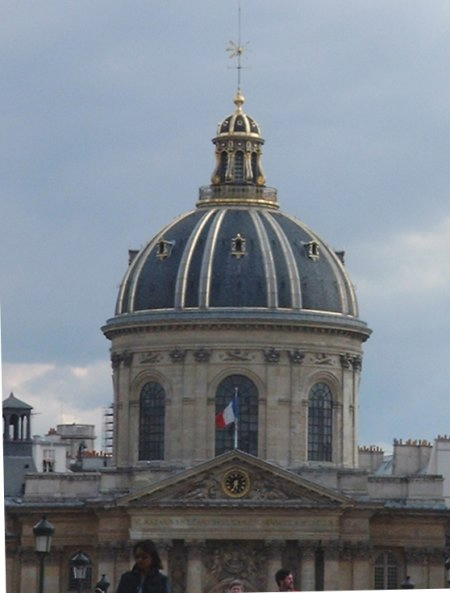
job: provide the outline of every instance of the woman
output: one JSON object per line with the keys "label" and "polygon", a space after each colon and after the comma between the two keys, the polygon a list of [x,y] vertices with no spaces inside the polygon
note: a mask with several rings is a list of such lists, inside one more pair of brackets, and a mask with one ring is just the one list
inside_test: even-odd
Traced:
{"label": "woman", "polygon": [[152,540],[144,540],[135,544],[133,548],[135,563],[131,571],[124,573],[121,578],[117,589],[117,593],[171,593],[168,577],[160,572],[162,568],[162,563],[155,545]]}

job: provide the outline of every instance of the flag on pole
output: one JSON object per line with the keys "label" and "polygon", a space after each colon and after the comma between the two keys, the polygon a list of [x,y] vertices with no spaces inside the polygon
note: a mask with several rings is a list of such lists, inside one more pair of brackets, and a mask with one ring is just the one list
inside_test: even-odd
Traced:
{"label": "flag on pole", "polygon": [[221,413],[217,414],[215,419],[216,427],[219,428],[224,428],[237,421],[237,416],[236,401],[234,397]]}

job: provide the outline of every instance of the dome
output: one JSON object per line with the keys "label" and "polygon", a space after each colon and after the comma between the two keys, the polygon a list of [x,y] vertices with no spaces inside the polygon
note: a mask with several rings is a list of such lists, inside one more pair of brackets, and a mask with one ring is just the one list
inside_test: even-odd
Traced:
{"label": "dome", "polygon": [[233,114],[227,117],[219,124],[217,134],[218,136],[235,134],[260,137],[261,134],[259,126],[253,118],[249,116],[243,111],[242,106],[245,100],[245,99],[239,90],[234,101],[237,108]]}
{"label": "dome", "polygon": [[196,208],[171,222],[151,239],[141,251],[130,252],[130,264],[119,291],[114,319],[108,321],[109,328],[143,322],[148,323],[191,321],[249,320],[284,321],[288,323],[307,323],[351,326],[359,332],[367,333],[367,326],[359,320],[356,296],[343,262],[343,252],[337,253],[301,221],[280,211],[277,196],[277,190],[266,186],[261,162],[263,141],[258,124],[243,111],[244,98],[239,89],[234,101],[237,110],[219,124],[217,136],[211,140],[215,146],[216,165],[210,186],[201,187]]}
{"label": "dome", "polygon": [[116,310],[117,315],[147,311],[201,311],[227,309],[249,309],[298,312],[302,310],[339,313],[356,317],[358,313],[354,291],[341,259],[338,255],[300,221],[275,209],[264,207],[220,207],[199,208],[180,217],[166,227],[152,239],[133,259],[121,287]]}

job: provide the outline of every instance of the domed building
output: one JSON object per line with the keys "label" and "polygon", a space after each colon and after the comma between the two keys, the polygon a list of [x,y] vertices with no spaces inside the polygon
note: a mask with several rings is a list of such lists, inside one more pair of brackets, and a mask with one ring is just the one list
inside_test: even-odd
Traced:
{"label": "domed building", "polygon": [[355,292],[344,266],[342,253],[336,253],[302,222],[280,211],[276,189],[266,187],[261,160],[263,141],[258,123],[243,111],[244,96],[238,91],[235,112],[220,123],[214,140],[216,163],[211,185],[201,188],[195,210],[182,215],[158,232],[139,253],[134,253],[119,292],[115,315],[102,330],[111,341],[117,404],[115,461],[118,467],[156,461],[188,465],[209,459],[234,447],[228,432],[214,428],[214,418],[236,395],[239,409],[237,449],[290,469],[306,462],[321,462],[351,469],[357,465],[357,410],[362,351],[361,346],[371,332],[359,318]]}
{"label": "domed building", "polygon": [[32,528],[44,512],[55,527],[54,546],[47,562],[49,593],[71,588],[71,561],[80,548],[90,561],[90,579],[106,574],[114,587],[132,562],[131,543],[150,537],[157,543],[175,593],[225,593],[233,579],[240,578],[246,592],[275,590],[274,573],[282,566],[290,567],[300,590],[373,589],[397,588],[408,575],[422,588],[445,586],[444,548],[450,525],[442,489],[442,477],[425,472],[431,453],[425,441],[397,442],[389,464],[378,447],[358,448],[359,387],[364,343],[371,333],[359,316],[355,291],[344,265],[344,252],[336,252],[302,222],[280,210],[276,190],[267,186],[262,165],[263,140],[258,123],[244,111],[244,98],[238,90],[233,113],[221,122],[213,140],[216,161],[210,185],[201,188],[195,208],[166,225],[139,251],[129,252],[129,265],[120,287],[115,313],[102,329],[111,343],[114,395],[114,465],[93,473],[27,475],[24,497],[7,500],[7,566],[10,592],[35,589],[37,572],[32,560]]}

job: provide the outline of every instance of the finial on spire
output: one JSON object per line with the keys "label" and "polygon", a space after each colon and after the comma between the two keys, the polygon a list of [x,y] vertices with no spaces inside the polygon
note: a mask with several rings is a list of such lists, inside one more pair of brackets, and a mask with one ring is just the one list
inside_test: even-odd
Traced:
{"label": "finial on spire", "polygon": [[236,106],[238,111],[242,111],[242,105],[243,105],[245,101],[245,97],[242,94],[239,88],[238,88],[234,102]]}

